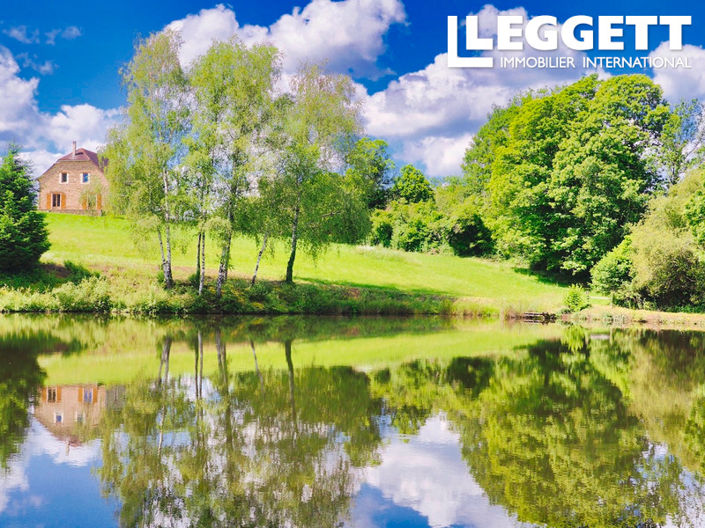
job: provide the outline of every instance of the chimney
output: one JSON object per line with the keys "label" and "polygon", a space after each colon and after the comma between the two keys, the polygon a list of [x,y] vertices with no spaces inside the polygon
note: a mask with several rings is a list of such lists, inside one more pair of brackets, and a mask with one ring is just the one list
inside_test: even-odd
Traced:
{"label": "chimney", "polygon": [[76,154],[76,142],[74,139],[73,144],[73,152],[72,156],[75,160]]}

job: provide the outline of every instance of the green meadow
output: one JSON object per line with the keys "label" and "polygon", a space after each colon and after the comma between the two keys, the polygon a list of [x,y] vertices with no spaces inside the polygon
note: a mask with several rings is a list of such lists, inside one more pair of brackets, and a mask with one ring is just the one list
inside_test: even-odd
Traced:
{"label": "green meadow", "polygon": [[[498,311],[557,311],[561,307],[567,288],[545,280],[507,262],[476,258],[464,258],[442,254],[410,253],[376,247],[335,245],[315,259],[303,252],[296,260],[295,282],[325,286],[336,285],[351,289],[362,288],[380,292],[450,297],[454,302],[488,307]],[[98,217],[46,214],[52,248],[41,258],[43,262],[61,265],[67,260],[107,276],[111,281],[130,280],[137,286],[154,280],[159,270],[159,254],[156,241],[139,240],[137,244],[126,220],[108,216]],[[185,281],[196,269],[196,246],[193,233],[177,233],[173,257],[175,279]],[[231,277],[247,278],[251,277],[259,247],[254,239],[238,238],[233,241]],[[259,277],[269,281],[279,281],[283,278],[288,255],[281,242],[266,253],[260,268]],[[215,276],[218,255],[214,244],[208,244],[206,253],[208,275]]]}

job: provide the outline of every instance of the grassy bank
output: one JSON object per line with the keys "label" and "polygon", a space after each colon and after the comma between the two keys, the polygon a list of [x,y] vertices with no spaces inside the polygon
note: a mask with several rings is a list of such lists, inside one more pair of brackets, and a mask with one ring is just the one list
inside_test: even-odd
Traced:
{"label": "grassy bank", "polygon": [[[51,248],[43,258],[45,270],[23,280],[3,278],[8,287],[0,291],[0,311],[112,311],[136,313],[202,313],[206,312],[249,313],[408,314],[447,313],[487,315],[531,311],[556,312],[561,306],[566,289],[504,263],[483,259],[413,253],[377,248],[337,245],[315,260],[302,253],[296,260],[294,287],[281,283],[288,255],[284,243],[275,244],[261,264],[259,284],[252,289],[247,280],[253,269],[258,247],[252,239],[238,238],[233,242],[231,279],[222,300],[215,300],[212,283],[203,297],[197,297],[187,278],[195,272],[195,245],[191,233],[178,235],[173,262],[177,287],[168,293],[157,283],[158,265],[156,241],[141,241],[138,248],[131,235],[128,223],[120,218],[47,214]],[[218,250],[212,243],[207,246],[207,274],[212,279],[216,272]],[[101,277],[80,277],[81,269],[99,273]],[[75,263],[80,271],[66,270],[65,261]]]}
{"label": "grassy bank", "polygon": [[577,313],[564,315],[565,320],[582,324],[589,324],[605,325],[621,327],[642,325],[641,326],[663,329],[689,329],[700,330],[705,329],[705,314],[700,313],[667,312],[663,311],[632,309],[614,306],[599,305],[588,308]]}

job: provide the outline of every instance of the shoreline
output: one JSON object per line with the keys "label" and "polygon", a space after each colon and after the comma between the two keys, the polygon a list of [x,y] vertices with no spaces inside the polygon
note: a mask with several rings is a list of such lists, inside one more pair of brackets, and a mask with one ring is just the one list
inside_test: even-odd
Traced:
{"label": "shoreline", "polygon": [[253,286],[244,279],[229,279],[220,297],[216,296],[214,284],[209,281],[203,294],[199,296],[192,285],[185,281],[178,282],[170,291],[156,284],[132,283],[114,283],[103,277],[93,276],[76,282],[68,282],[54,288],[39,291],[28,288],[0,287],[0,313],[75,313],[113,315],[131,315],[152,317],[198,315],[238,315],[269,316],[287,315],[374,316],[456,316],[484,318],[501,316],[501,311],[485,302],[481,303],[466,299],[460,299],[447,295],[398,290],[389,288],[349,286],[300,281],[292,284],[278,281],[260,280]]}
{"label": "shoreline", "polygon": [[229,280],[221,298],[216,297],[213,285],[209,283],[203,295],[199,297],[187,282],[180,282],[171,290],[134,284],[130,296],[105,278],[91,277],[75,283],[67,283],[46,291],[33,291],[27,288],[0,287],[0,314],[24,313],[29,314],[88,314],[112,317],[131,316],[152,318],[194,316],[376,316],[383,317],[436,316],[500,320],[541,324],[553,323],[599,325],[614,327],[642,327],[660,329],[705,329],[705,313],[665,312],[596,305],[571,314],[555,309],[536,311],[512,306],[501,299],[458,297],[377,287],[360,287],[302,281],[291,284],[279,281],[261,280],[253,287],[246,280],[235,278]]}
{"label": "shoreline", "polygon": [[700,329],[705,330],[705,313],[670,312],[651,310],[642,310],[611,306],[592,306],[579,312],[563,315],[562,320],[569,322],[583,324],[600,323],[615,327],[640,327],[660,329],[691,329],[695,330]]}

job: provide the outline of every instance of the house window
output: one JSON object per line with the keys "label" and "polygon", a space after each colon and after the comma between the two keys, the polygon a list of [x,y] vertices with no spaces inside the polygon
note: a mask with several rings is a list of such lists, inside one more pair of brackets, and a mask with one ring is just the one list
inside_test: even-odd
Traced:
{"label": "house window", "polygon": [[89,183],[89,173],[82,173],[81,176],[81,182],[85,184]]}
{"label": "house window", "polygon": [[47,388],[47,402],[56,402],[57,392],[56,388],[50,387],[51,388]]}
{"label": "house window", "polygon": [[62,172],[60,175],[60,183],[64,184],[68,183],[69,180],[68,173]]}
{"label": "house window", "polygon": [[83,402],[88,404],[93,403],[93,393],[92,389],[83,389]]}
{"label": "house window", "polygon": [[77,412],[76,415],[76,423],[81,424],[83,424],[85,421],[85,414],[81,412]]}
{"label": "house window", "polygon": [[53,193],[52,196],[52,207],[55,208],[60,208],[61,206],[61,194],[57,193]]}
{"label": "house window", "polygon": [[63,414],[61,413],[55,413],[54,416],[55,420],[54,420],[56,424],[60,424],[63,423]]}

